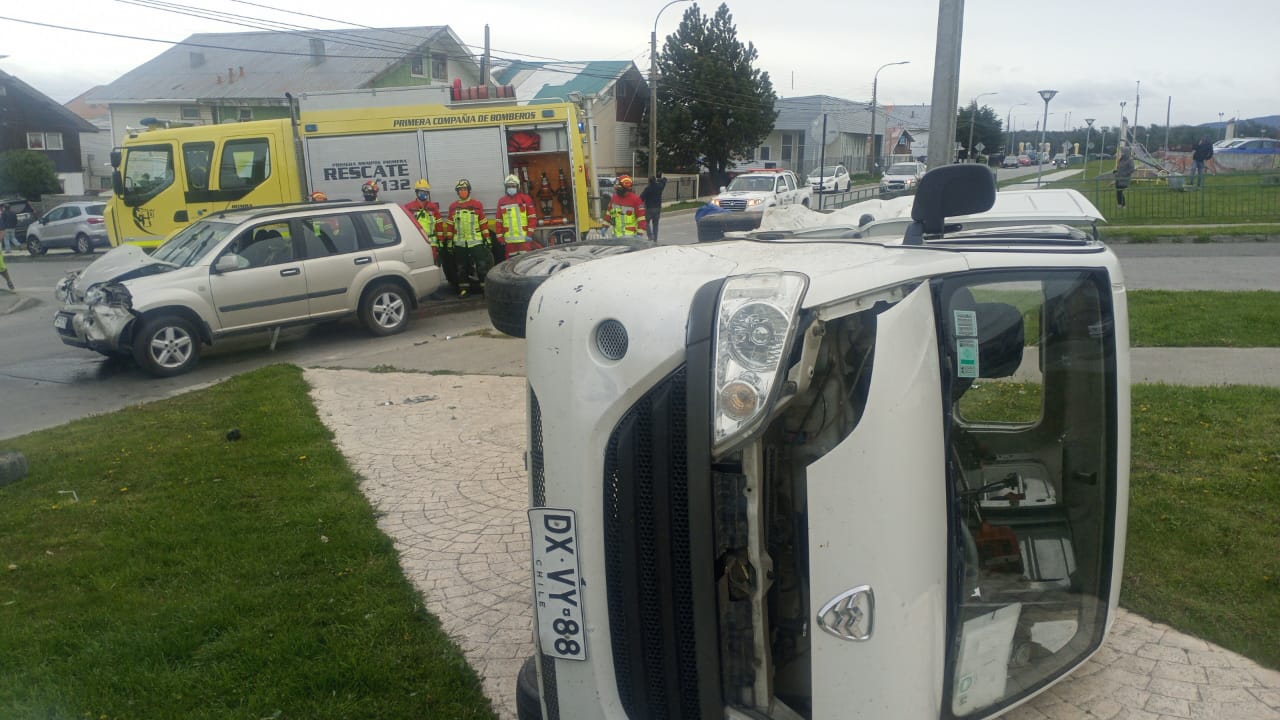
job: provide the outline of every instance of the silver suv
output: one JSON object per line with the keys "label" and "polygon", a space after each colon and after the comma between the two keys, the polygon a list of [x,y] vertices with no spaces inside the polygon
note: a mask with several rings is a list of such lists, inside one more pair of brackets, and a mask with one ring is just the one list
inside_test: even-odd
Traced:
{"label": "silver suv", "polygon": [[26,246],[30,255],[42,255],[52,248],[68,248],[77,254],[90,254],[98,247],[106,248],[110,246],[103,216],[105,202],[78,201],[60,204],[29,225],[26,235]]}
{"label": "silver suv", "polygon": [[394,203],[330,203],[224,211],[207,217],[177,233],[150,256],[132,244],[116,247],[83,270],[69,273],[55,288],[62,305],[53,322],[62,342],[113,356],[131,356],[150,374],[163,377],[185,373],[196,364],[202,347],[228,335],[356,315],[372,334],[382,336],[401,332],[407,325],[411,309],[440,286],[441,272],[419,227]]}

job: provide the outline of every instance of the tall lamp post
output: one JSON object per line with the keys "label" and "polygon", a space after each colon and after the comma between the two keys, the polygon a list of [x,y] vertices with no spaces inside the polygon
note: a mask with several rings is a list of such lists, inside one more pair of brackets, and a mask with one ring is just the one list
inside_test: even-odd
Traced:
{"label": "tall lamp post", "polygon": [[974,161],[975,157],[973,150],[973,145],[974,127],[976,122],[977,100],[983,96],[999,94],[993,91],[976,95],[972,100],[972,107],[968,143],[966,146],[966,153],[970,161]]}
{"label": "tall lamp post", "polygon": [[1090,150],[1091,130],[1096,118],[1084,118],[1087,126],[1086,145],[1086,151],[1084,159],[1083,179],[1087,179],[1087,167],[1089,159]]}
{"label": "tall lamp post", "polygon": [[878,68],[873,77],[873,91],[871,107],[871,131],[870,135],[871,147],[871,160],[869,170],[874,178],[876,175],[876,167],[878,151],[875,132],[877,95],[878,85],[878,75],[880,71],[889,66],[909,64],[909,61],[898,61],[884,64]]}
{"label": "tall lamp post", "polygon": [[[1048,107],[1050,102],[1058,91],[1054,90],[1040,90],[1039,93],[1044,102],[1044,121],[1041,126],[1040,143],[1040,147],[1043,148],[1045,140],[1045,133],[1047,129]],[[1040,153],[1037,158],[1037,188],[1041,187],[1041,178],[1043,166],[1043,150],[1039,149]]]}
{"label": "tall lamp post", "polygon": [[1116,147],[1118,157],[1122,145],[1127,139],[1127,134],[1125,131],[1126,120],[1125,119],[1124,111],[1127,101],[1120,101],[1121,114],[1120,123],[1118,131],[1118,137]]}
{"label": "tall lamp post", "polygon": [[1005,125],[1009,133],[1009,142],[1005,154],[1008,155],[1013,151],[1014,135],[1011,123],[1011,111],[1015,107],[1028,105],[1024,101],[1010,106],[1007,112]]}
{"label": "tall lamp post", "polygon": [[653,29],[651,33],[651,66],[649,82],[651,99],[649,121],[649,177],[655,177],[657,173],[657,81],[658,77],[656,59],[656,30],[659,19],[663,11],[672,5],[682,2],[689,2],[693,0],[671,0],[659,10],[655,18]]}
{"label": "tall lamp post", "polygon": [[1223,124],[1224,112],[1218,112],[1220,122],[1223,126],[1223,138],[1225,141],[1227,129],[1224,122]]}

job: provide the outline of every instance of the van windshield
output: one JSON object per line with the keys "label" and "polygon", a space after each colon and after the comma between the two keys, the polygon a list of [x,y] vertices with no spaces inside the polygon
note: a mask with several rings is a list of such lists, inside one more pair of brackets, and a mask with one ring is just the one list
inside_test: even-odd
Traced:
{"label": "van windshield", "polygon": [[172,145],[152,145],[135,147],[128,150],[124,165],[123,178],[124,193],[123,200],[128,206],[137,206],[156,196],[159,192],[172,184],[174,176],[174,162]]}

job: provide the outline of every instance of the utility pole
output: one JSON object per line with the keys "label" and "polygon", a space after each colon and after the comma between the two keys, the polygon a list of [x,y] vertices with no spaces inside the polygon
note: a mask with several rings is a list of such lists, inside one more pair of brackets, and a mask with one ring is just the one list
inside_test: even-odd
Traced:
{"label": "utility pole", "polygon": [[936,168],[953,162],[956,130],[956,108],[958,104],[958,89],[964,14],[964,0],[939,0],[938,25],[936,43],[929,138],[928,167]]}
{"label": "utility pole", "polygon": [[1047,89],[1038,91],[1038,93],[1044,101],[1044,123],[1041,127],[1040,144],[1037,166],[1037,188],[1041,187],[1041,177],[1044,161],[1044,156],[1045,133],[1047,130],[1048,106],[1052,98],[1057,94],[1056,90]]}
{"label": "utility pole", "polygon": [[657,173],[657,85],[658,80],[656,46],[656,30],[659,19],[663,11],[672,5],[690,0],[671,0],[658,11],[651,34],[651,66],[649,82],[650,86],[649,143],[649,177],[655,177]]}
{"label": "utility pole", "polygon": [[1091,130],[1096,118],[1084,118],[1087,126],[1086,135],[1086,150],[1084,158],[1084,166],[1082,175],[1082,179],[1087,179],[1087,169],[1089,160],[1090,150]]}
{"label": "utility pole", "polygon": [[1165,153],[1167,153],[1169,149],[1169,136],[1171,117],[1171,105],[1172,97],[1168,96],[1166,119],[1166,128],[1164,146]]}
{"label": "utility pole", "polygon": [[1133,142],[1137,144],[1138,138],[1138,128],[1140,127],[1138,123],[1138,114],[1140,103],[1140,79],[1137,83],[1137,86],[1135,100],[1135,115],[1133,125],[1134,131],[1133,129],[1134,135]]}

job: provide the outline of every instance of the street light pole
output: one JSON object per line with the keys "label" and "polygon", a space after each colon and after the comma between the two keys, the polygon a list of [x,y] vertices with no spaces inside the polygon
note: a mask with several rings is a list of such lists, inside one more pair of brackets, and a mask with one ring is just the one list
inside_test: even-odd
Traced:
{"label": "street light pole", "polygon": [[870,135],[871,149],[870,167],[867,170],[876,178],[876,166],[878,151],[875,134],[876,116],[877,93],[878,87],[878,75],[880,71],[889,66],[909,64],[909,61],[899,61],[884,64],[878,68],[873,77],[873,91],[871,107],[871,131]]}
{"label": "street light pole", "polygon": [[1040,145],[1039,153],[1037,159],[1037,188],[1041,187],[1041,178],[1043,166],[1043,148],[1045,140],[1045,133],[1047,129],[1048,107],[1051,100],[1059,92],[1055,90],[1040,90],[1039,93],[1044,102],[1044,121],[1041,126]]}
{"label": "street light pole", "polygon": [[1119,129],[1119,133],[1116,147],[1117,151],[1117,158],[1121,147],[1122,143],[1127,140],[1126,123],[1124,112],[1127,101],[1120,101],[1121,115]]}
{"label": "street light pole", "polygon": [[1084,158],[1083,175],[1083,179],[1087,179],[1087,169],[1090,151],[1091,129],[1096,118],[1084,118],[1087,125],[1086,146],[1086,152]]}
{"label": "street light pole", "polygon": [[1011,123],[1011,110],[1015,107],[1028,105],[1024,101],[1010,106],[1006,115],[1006,128],[1008,128],[1010,140],[1005,153],[1007,156],[1013,150],[1014,135]]}
{"label": "street light pole", "polygon": [[977,99],[984,96],[999,94],[993,91],[993,92],[982,93],[976,96],[972,100],[972,107],[968,143],[966,146],[966,152],[970,161],[974,162],[973,142],[974,128],[976,120],[977,104]]}
{"label": "street light pole", "polygon": [[671,0],[659,10],[655,18],[653,29],[651,33],[651,67],[649,80],[651,97],[649,123],[649,177],[655,177],[657,173],[657,80],[656,30],[659,19],[664,10],[674,4],[692,1],[690,0]]}
{"label": "street light pole", "polygon": [[1218,112],[1220,122],[1223,126],[1223,139],[1226,140],[1226,126],[1223,122],[1225,112]]}

